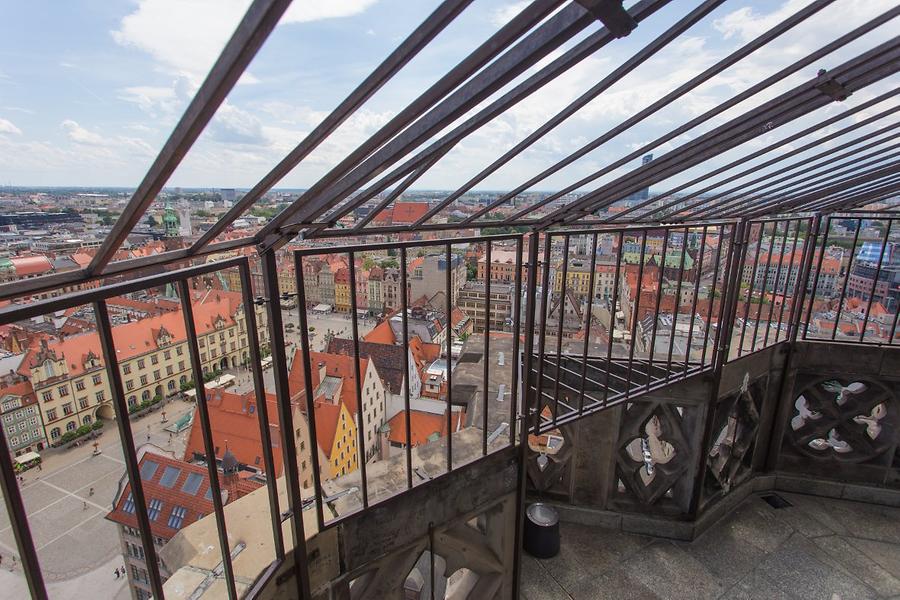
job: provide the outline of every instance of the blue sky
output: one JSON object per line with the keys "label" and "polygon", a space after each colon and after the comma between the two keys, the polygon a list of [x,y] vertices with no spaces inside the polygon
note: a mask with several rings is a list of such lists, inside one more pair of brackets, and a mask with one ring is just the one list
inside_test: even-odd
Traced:
{"label": "blue sky", "polygon": [[[247,6],[248,0],[73,0],[65,2],[0,0],[0,14],[4,15],[0,45],[0,185],[94,185],[133,186],[138,183]],[[171,181],[170,186],[249,187],[279,160],[438,4],[421,0],[330,0],[326,2],[296,1]],[[484,189],[507,189],[572,151],[808,3],[801,0],[759,2],[728,1],[686,35],[584,109],[540,143],[479,186]],[[692,94],[536,188],[557,189],[680,124],[892,6],[891,0],[840,0],[767,50],[757,53]],[[525,3],[477,0],[441,36],[305,162],[284,180],[283,187],[307,187],[497,28]],[[614,42],[543,91],[458,145],[417,187],[452,188],[487,164],[586,89],[698,2],[675,1],[646,21],[628,38]],[[838,53],[824,65],[837,64],[885,39],[897,28],[895,22]],[[816,74],[809,70],[725,115],[729,118]],[[853,102],[888,88],[895,80],[854,96]],[[691,136],[657,149],[657,155],[670,150]]]}

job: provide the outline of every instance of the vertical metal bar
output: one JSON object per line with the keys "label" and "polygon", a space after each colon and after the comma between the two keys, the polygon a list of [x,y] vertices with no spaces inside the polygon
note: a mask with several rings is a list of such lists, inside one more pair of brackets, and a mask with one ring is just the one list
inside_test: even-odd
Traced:
{"label": "vertical metal bar", "polygon": [[434,531],[434,526],[431,521],[428,526],[429,547],[430,581],[429,587],[430,589],[430,600],[435,600],[435,565],[434,538],[435,540]]}
{"label": "vertical metal bar", "polygon": [[[693,339],[693,329],[695,322],[700,283],[702,275],[708,226],[704,225],[702,229],[702,236],[698,259],[695,259],[694,282],[693,295],[691,307],[691,316],[689,322],[689,328],[685,354],[685,360],[683,376],[687,375],[691,354],[691,347]],[[712,299],[710,299],[710,309],[711,307]],[[719,238],[721,241],[721,234]]]}
{"label": "vertical metal bar", "polygon": [[895,314],[892,325],[888,342],[888,344],[893,345],[897,328],[898,322],[898,318],[900,318],[900,305],[895,308]]}
{"label": "vertical metal bar", "polygon": [[117,427],[122,444],[123,456],[134,502],[135,512],[151,586],[154,598],[163,598],[163,580],[160,574],[156,548],[147,509],[147,504],[141,479],[139,462],[135,452],[135,445],[131,428],[127,403],[120,370],[106,300],[98,300],[93,305],[97,326],[97,330],[112,395],[112,403],[115,413]]}
{"label": "vertical metal bar", "polygon": [[[850,276],[850,270],[854,261],[860,232],[862,227],[862,219],[857,219],[855,232],[852,244],[850,250],[850,254],[840,296],[836,314],[834,326],[831,335],[831,341],[835,340],[839,322],[841,317]],[[821,270],[822,259],[820,259],[816,277],[818,282],[818,277]],[[824,255],[824,246],[823,248],[823,257]]]}
{"label": "vertical metal bar", "polygon": [[214,444],[203,376],[202,363],[197,345],[197,335],[194,320],[189,282],[185,279],[178,281],[178,286],[185,326],[189,356],[192,367],[198,412],[206,457],[207,468],[212,494],[212,498],[227,592],[231,600],[237,600],[231,554],[231,550],[229,545],[222,498]]}
{"label": "vertical metal bar", "polygon": [[[701,368],[705,365],[707,352],[709,343],[709,336],[712,326],[712,318],[719,272],[722,255],[722,246],[725,238],[724,225],[718,227],[718,241],[716,247],[712,283],[712,287],[709,294],[709,299],[703,345],[700,364]],[[723,293],[718,293],[722,297],[719,313],[721,313],[725,298]],[[732,225],[731,232],[733,237],[736,233],[736,228]],[[723,326],[720,319],[717,325],[717,330]]]}
{"label": "vertical metal bar", "polygon": [[662,250],[658,272],[657,291],[653,316],[653,324],[648,361],[647,383],[646,384],[648,391],[652,381],[653,363],[655,352],[655,343],[658,329],[659,317],[663,286],[663,282],[665,277],[665,264],[668,251],[668,244],[670,231],[667,227],[664,231]]}
{"label": "vertical metal bar", "polygon": [[411,431],[410,397],[411,393],[410,389],[411,381],[409,354],[408,313],[407,250],[405,246],[401,246],[400,253],[401,309],[403,361],[404,371],[404,399],[406,438],[406,445],[405,449],[407,482],[408,489],[413,488],[413,477]]}
{"label": "vertical metal bar", "polygon": [[[36,600],[47,600],[48,596],[46,590],[41,569],[30,530],[26,512],[19,487],[19,483],[7,445],[5,428],[0,426],[0,485],[19,554],[24,575],[32,598]],[[141,527],[142,542],[149,531],[149,523]],[[125,452],[127,461],[129,454],[134,463],[134,453]],[[117,418],[121,428],[120,414],[116,405]],[[135,480],[130,471],[129,476],[131,480]],[[149,548],[152,548],[152,535],[151,537]],[[124,414],[127,421],[127,406]],[[141,513],[146,518],[146,510]],[[133,473],[138,473],[136,466]],[[126,462],[126,467],[132,463]],[[123,440],[123,446],[127,443]],[[133,448],[133,440],[130,447]]]}
{"label": "vertical metal bar", "polygon": [[[759,222],[759,233],[756,240],[753,267],[749,284],[743,322],[741,328],[741,334],[739,339],[738,352],[738,357],[742,356],[745,337],[750,310],[750,306],[755,285],[755,282],[758,269],[762,243],[766,222]],[[750,249],[744,249],[744,257]],[[741,264],[741,272],[745,265]]]}
{"label": "vertical metal bar", "polygon": [[[624,231],[620,230],[618,234],[617,243],[617,253],[615,267],[614,282],[612,300],[610,311],[610,328],[608,331],[608,339],[604,385],[603,406],[607,405],[609,393],[609,373],[611,368],[613,341],[615,328],[620,281],[624,239]],[[627,274],[626,276],[626,286],[627,284]]]}
{"label": "vertical metal bar", "polygon": [[542,288],[541,292],[542,298],[538,309],[541,313],[540,320],[540,329],[538,341],[538,359],[536,385],[536,397],[534,435],[540,435],[540,422],[543,405],[543,384],[544,358],[548,315],[549,277],[552,237],[551,233],[546,231],[542,270]]}
{"label": "vertical metal bar", "polygon": [[[529,398],[532,378],[531,372],[533,359],[537,277],[537,266],[539,251],[539,235],[532,231],[529,235],[528,266],[525,317],[525,336],[523,358],[515,354],[516,368],[522,365],[522,423],[518,445],[517,486],[516,497],[517,503],[513,571],[514,590],[513,597],[518,599],[521,583],[521,554],[523,550],[523,533],[525,508],[526,464],[528,449],[527,441],[529,430],[527,420],[531,414]],[[518,420],[519,415],[514,415],[513,424]],[[521,256],[521,236],[518,251]],[[539,428],[536,422],[535,429]],[[522,271],[518,268],[517,273]]]}
{"label": "vertical metal bar", "polygon": [[565,300],[567,288],[568,262],[568,256],[570,240],[570,236],[567,234],[563,236],[563,248],[561,282],[560,294],[558,307],[559,311],[556,351],[556,374],[554,386],[553,405],[553,423],[556,424],[558,419],[559,391],[562,374],[562,341],[564,326]]}
{"label": "vertical metal bar", "polygon": [[355,254],[351,250],[348,254],[349,265],[351,312],[351,326],[353,342],[354,359],[355,390],[357,401],[357,447],[360,466],[363,507],[367,509],[369,505],[366,464],[368,458],[365,443],[365,412],[363,408],[362,383],[361,379],[360,362],[357,309],[355,261]]}
{"label": "vertical metal bar", "polygon": [[771,266],[772,253],[774,250],[774,243],[777,231],[777,220],[772,225],[772,229],[769,248],[760,293],[760,301],[757,310],[753,332],[753,337],[751,343],[751,351],[756,350],[757,338],[758,337],[759,323],[762,313],[762,307],[766,292],[766,286],[768,279]]}
{"label": "vertical metal bar", "polygon": [[868,300],[866,307],[862,330],[860,333],[860,343],[863,343],[872,305],[874,301],[875,293],[878,284],[878,280],[883,264],[883,259],[887,246],[894,219],[887,219],[887,226],[881,248]]}
{"label": "vertical metal bar", "polygon": [[587,308],[585,316],[585,333],[582,357],[582,375],[580,384],[578,410],[579,417],[583,414],[587,367],[590,336],[590,328],[592,320],[592,308],[595,295],[594,291],[596,271],[596,257],[598,241],[598,234],[594,233],[592,237],[590,269],[588,292],[588,299]]}
{"label": "vertical metal bar", "polygon": [[[273,449],[269,425],[268,407],[262,370],[257,326],[252,293],[252,285],[249,264],[245,257],[238,267],[241,285],[242,302],[247,332],[250,362],[254,385],[254,391],[257,401],[257,416],[259,424],[264,463],[266,470],[266,483],[271,523],[276,557],[281,561],[284,557],[284,547],[277,486],[277,473],[274,466]],[[287,435],[291,435],[291,430],[283,431]]]}
{"label": "vertical metal bar", "polygon": [[488,390],[490,358],[489,350],[491,314],[490,310],[491,306],[490,300],[491,264],[491,255],[492,245],[490,240],[486,240],[485,245],[486,264],[485,291],[485,326],[484,330],[483,367],[483,404],[482,425],[483,429],[482,450],[483,455],[487,455],[488,417]]}
{"label": "vertical metal bar", "polygon": [[[796,222],[791,253],[784,285],[782,289],[782,304],[779,312],[778,327],[777,325],[775,344],[780,341],[781,334],[785,309],[787,302],[788,290],[793,272],[794,258],[796,255],[802,220],[798,219]],[[806,222],[812,222],[808,220]]]}
{"label": "vertical metal bar", "polygon": [[714,353],[711,366],[715,370],[729,360],[731,344],[733,340],[733,329],[735,322],[737,310],[737,305],[740,295],[740,282],[742,274],[742,267],[745,261],[751,232],[750,220],[743,219],[733,231],[732,239],[728,250],[726,268],[723,279],[723,301],[720,305],[717,319],[719,324],[714,340]]}
{"label": "vertical metal bar", "polygon": [[[270,341],[275,389],[280,423],[283,431],[294,432],[294,427],[286,360],[276,258],[274,251],[266,251],[261,256],[264,291],[267,302],[267,313],[270,330]],[[311,600],[310,582],[306,546],[305,529],[302,514],[302,501],[299,484],[296,442],[293,435],[287,433],[282,437],[285,461],[284,472],[287,503],[287,512],[290,516],[292,542],[297,564],[296,578],[297,594],[302,600]],[[315,456],[318,450],[315,440],[314,416],[310,413],[311,453]],[[303,280],[298,282],[298,301],[299,313],[305,316],[305,296],[301,305],[300,301],[303,291]],[[301,322],[301,335],[307,331],[306,322]],[[317,486],[315,492],[317,498],[321,492],[321,487]],[[313,481],[319,474],[316,468]],[[303,343],[304,348],[308,348],[308,343]]]}
{"label": "vertical metal bar", "polygon": [[452,246],[448,242],[445,249],[445,276],[446,296],[445,300],[446,316],[445,340],[446,344],[447,376],[447,396],[446,400],[447,422],[447,472],[453,471],[452,459],[452,435],[453,431],[452,422],[452,344],[453,337],[452,320],[452,274],[451,270],[452,254]]}
{"label": "vertical metal bar", "polygon": [[314,392],[312,382],[312,374],[308,327],[308,320],[305,290],[305,277],[303,269],[303,259],[299,252],[294,252],[295,273],[297,278],[297,301],[302,365],[304,377],[304,394],[306,401],[306,407],[309,435],[311,464],[312,470],[315,504],[318,526],[320,531],[325,528],[323,505],[323,496],[317,438]]}
{"label": "vertical metal bar", "polygon": [[[778,255],[778,267],[775,271],[775,279],[772,283],[772,302],[769,306],[769,313],[766,319],[766,334],[763,340],[763,348],[769,347],[769,331],[772,327],[772,315],[775,311],[775,297],[778,293],[778,280],[781,279],[781,270],[784,265],[784,256],[787,250],[787,237],[791,227],[791,221],[787,219],[783,221],[784,225],[784,234],[781,239],[781,248]],[[766,267],[766,278],[763,284],[763,293],[765,293],[765,287],[769,282],[769,267]],[[772,239],[775,240],[775,233],[778,228],[778,221],[772,229]],[[784,307],[784,298],[780,304]],[[771,261],[772,253],[769,252],[769,257]],[[778,340],[777,334],[774,339]]]}
{"label": "vertical metal bar", "polygon": [[[639,311],[646,245],[648,232],[645,228],[642,232],[642,237],[636,285],[635,297],[632,299],[633,309],[632,314],[631,335],[627,371],[627,376],[625,392],[625,398],[630,397],[632,378],[632,372],[636,342],[637,324],[639,317]],[[627,274],[626,276],[626,287],[627,285]]]}
{"label": "vertical metal bar", "polygon": [[[804,253],[803,262],[794,296],[790,314],[788,338],[792,342],[796,341],[804,305],[807,288],[807,283],[814,255],[821,223],[821,215],[817,214],[814,218],[804,246]],[[803,337],[805,340],[817,289],[822,260],[826,250],[831,221],[830,215],[826,222],[826,230],[823,239],[822,248],[811,292],[810,300],[807,311]]]}
{"label": "vertical metal bar", "polygon": [[[514,281],[514,294],[512,298],[514,304],[512,362],[512,374],[510,396],[510,444],[515,445],[517,427],[517,414],[519,397],[518,390],[520,370],[519,365],[519,344],[521,332],[522,266],[523,238],[519,236],[516,240],[516,255]],[[527,335],[532,335],[530,329]]]}
{"label": "vertical metal bar", "polygon": [[[723,368],[728,358],[740,291],[741,272],[750,231],[749,222],[745,217],[732,230],[732,241],[728,249],[726,268],[723,279],[725,292],[719,315],[719,327],[715,337],[716,350],[714,354],[712,369],[712,383],[709,389],[709,398],[704,408],[705,414],[701,447],[708,448],[713,434],[713,417],[715,413],[722,378]],[[704,477],[700,476],[693,478],[691,497],[688,510],[689,514],[697,515]],[[697,471],[699,473],[705,459],[705,455],[697,458]],[[721,249],[721,239],[718,247]]]}
{"label": "vertical metal bar", "polygon": [[681,306],[681,293],[683,278],[685,261],[688,239],[689,229],[685,226],[682,241],[682,248],[676,287],[675,301],[673,309],[673,321],[670,336],[666,367],[666,382],[670,380],[672,359],[677,322]]}

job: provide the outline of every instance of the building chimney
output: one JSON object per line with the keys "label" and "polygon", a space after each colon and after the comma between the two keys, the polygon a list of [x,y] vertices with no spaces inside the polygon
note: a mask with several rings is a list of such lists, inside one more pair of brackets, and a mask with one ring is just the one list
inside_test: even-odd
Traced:
{"label": "building chimney", "polygon": [[318,366],[319,378],[320,384],[326,377],[327,371],[326,367],[326,363],[324,361],[320,361],[317,366]]}

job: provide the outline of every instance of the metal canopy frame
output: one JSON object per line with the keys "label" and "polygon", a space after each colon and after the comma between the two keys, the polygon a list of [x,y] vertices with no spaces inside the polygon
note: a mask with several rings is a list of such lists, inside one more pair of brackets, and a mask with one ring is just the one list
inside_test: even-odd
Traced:
{"label": "metal canopy frame", "polygon": [[[900,167],[896,153],[884,154],[897,146],[896,85],[871,100],[850,103],[847,109],[759,150],[754,149],[735,160],[618,213],[598,217],[596,213],[636,191],[661,183],[785,124],[802,118],[900,71],[900,37],[893,38],[817,76],[625,174],[538,218],[538,210],[626,165],[643,154],[702,125],[785,79],[819,63],[829,55],[900,17],[900,6],[894,7],[646,145],[502,220],[489,219],[490,213],[641,122],[829,7],[835,0],[816,0],[593,140],[459,223],[434,222],[446,208],[655,55],[723,4],[723,0],[703,0],[576,99],[439,202],[414,223],[372,227],[371,221],[458,145],[460,141],[587,58],[626,35],[640,35],[640,24],[668,4],[668,0],[641,0],[625,11],[619,2],[603,0],[534,0],[370,137],[254,235],[226,241],[216,241],[229,226],[302,161],[465,10],[472,0],[444,0],[396,49],[305,138],[190,247],[139,259],[111,262],[116,252],[180,163],[287,9],[291,0],[254,0],[241,22],[110,233],[87,268],[0,286],[0,298],[10,298],[162,265],[185,263],[201,257],[254,245],[261,254],[279,248],[298,235],[315,238],[451,231],[484,227],[523,226],[535,231],[559,226],[669,222],[850,209],[894,196]],[[877,142],[868,134],[826,151],[829,141],[881,120]],[[338,220],[375,197],[380,199],[369,215],[350,229],[338,227]],[[805,144],[748,169],[747,162],[799,139]],[[829,126],[873,106],[880,112],[832,133]],[[757,176],[775,164],[777,180]],[[714,177],[738,167],[744,169],[717,182]],[[749,183],[723,187],[756,173]],[[538,62],[553,53],[557,56],[538,69]],[[444,130],[479,106],[478,110],[447,131]],[[815,159],[802,153],[819,146]],[[512,82],[513,86],[493,100],[495,94]],[[681,195],[700,183],[704,188]]]}

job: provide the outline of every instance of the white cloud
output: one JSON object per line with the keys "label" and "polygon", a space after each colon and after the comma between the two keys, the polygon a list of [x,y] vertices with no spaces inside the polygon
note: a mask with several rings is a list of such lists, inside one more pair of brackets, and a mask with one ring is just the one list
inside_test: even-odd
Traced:
{"label": "white cloud", "polygon": [[210,138],[215,141],[230,144],[268,145],[269,141],[264,133],[260,120],[252,114],[239,108],[233,104],[225,102],[218,110],[209,127]]}
{"label": "white cloud", "polygon": [[61,127],[65,130],[67,135],[70,140],[80,144],[99,146],[103,146],[108,145],[107,140],[100,135],[83,127],[73,120],[68,119],[61,122]]}
{"label": "white cloud", "polygon": [[0,134],[8,134],[21,135],[22,131],[18,127],[8,120],[0,117]]}
{"label": "white cloud", "polygon": [[529,0],[519,2],[515,2],[505,5],[494,10],[491,15],[491,22],[498,27],[502,27],[516,16],[531,3]]}
{"label": "white cloud", "polygon": [[174,116],[188,100],[188,95],[184,93],[179,93],[179,89],[184,88],[178,83],[184,79],[178,79],[171,87],[157,86],[135,86],[125,88],[119,91],[118,99],[136,104],[142,110],[152,117],[169,116]]}
{"label": "white cloud", "polygon": [[108,137],[84,127],[72,119],[67,119],[60,123],[69,140],[80,146],[85,146],[117,152],[123,152],[134,155],[145,156],[152,156],[154,152],[150,145],[141,139],[123,136],[116,136]]}
{"label": "white cloud", "polygon": [[[111,32],[114,40],[122,46],[137,48],[150,54],[159,64],[161,70],[174,75],[188,78],[194,86],[199,86],[251,3],[246,0],[139,0],[137,9],[122,19],[119,29]],[[281,24],[310,22],[325,19],[351,16],[363,12],[377,0],[330,0],[326,2],[299,2],[292,5],[281,20]],[[257,81],[251,74],[245,74],[240,83],[253,83]]]}

